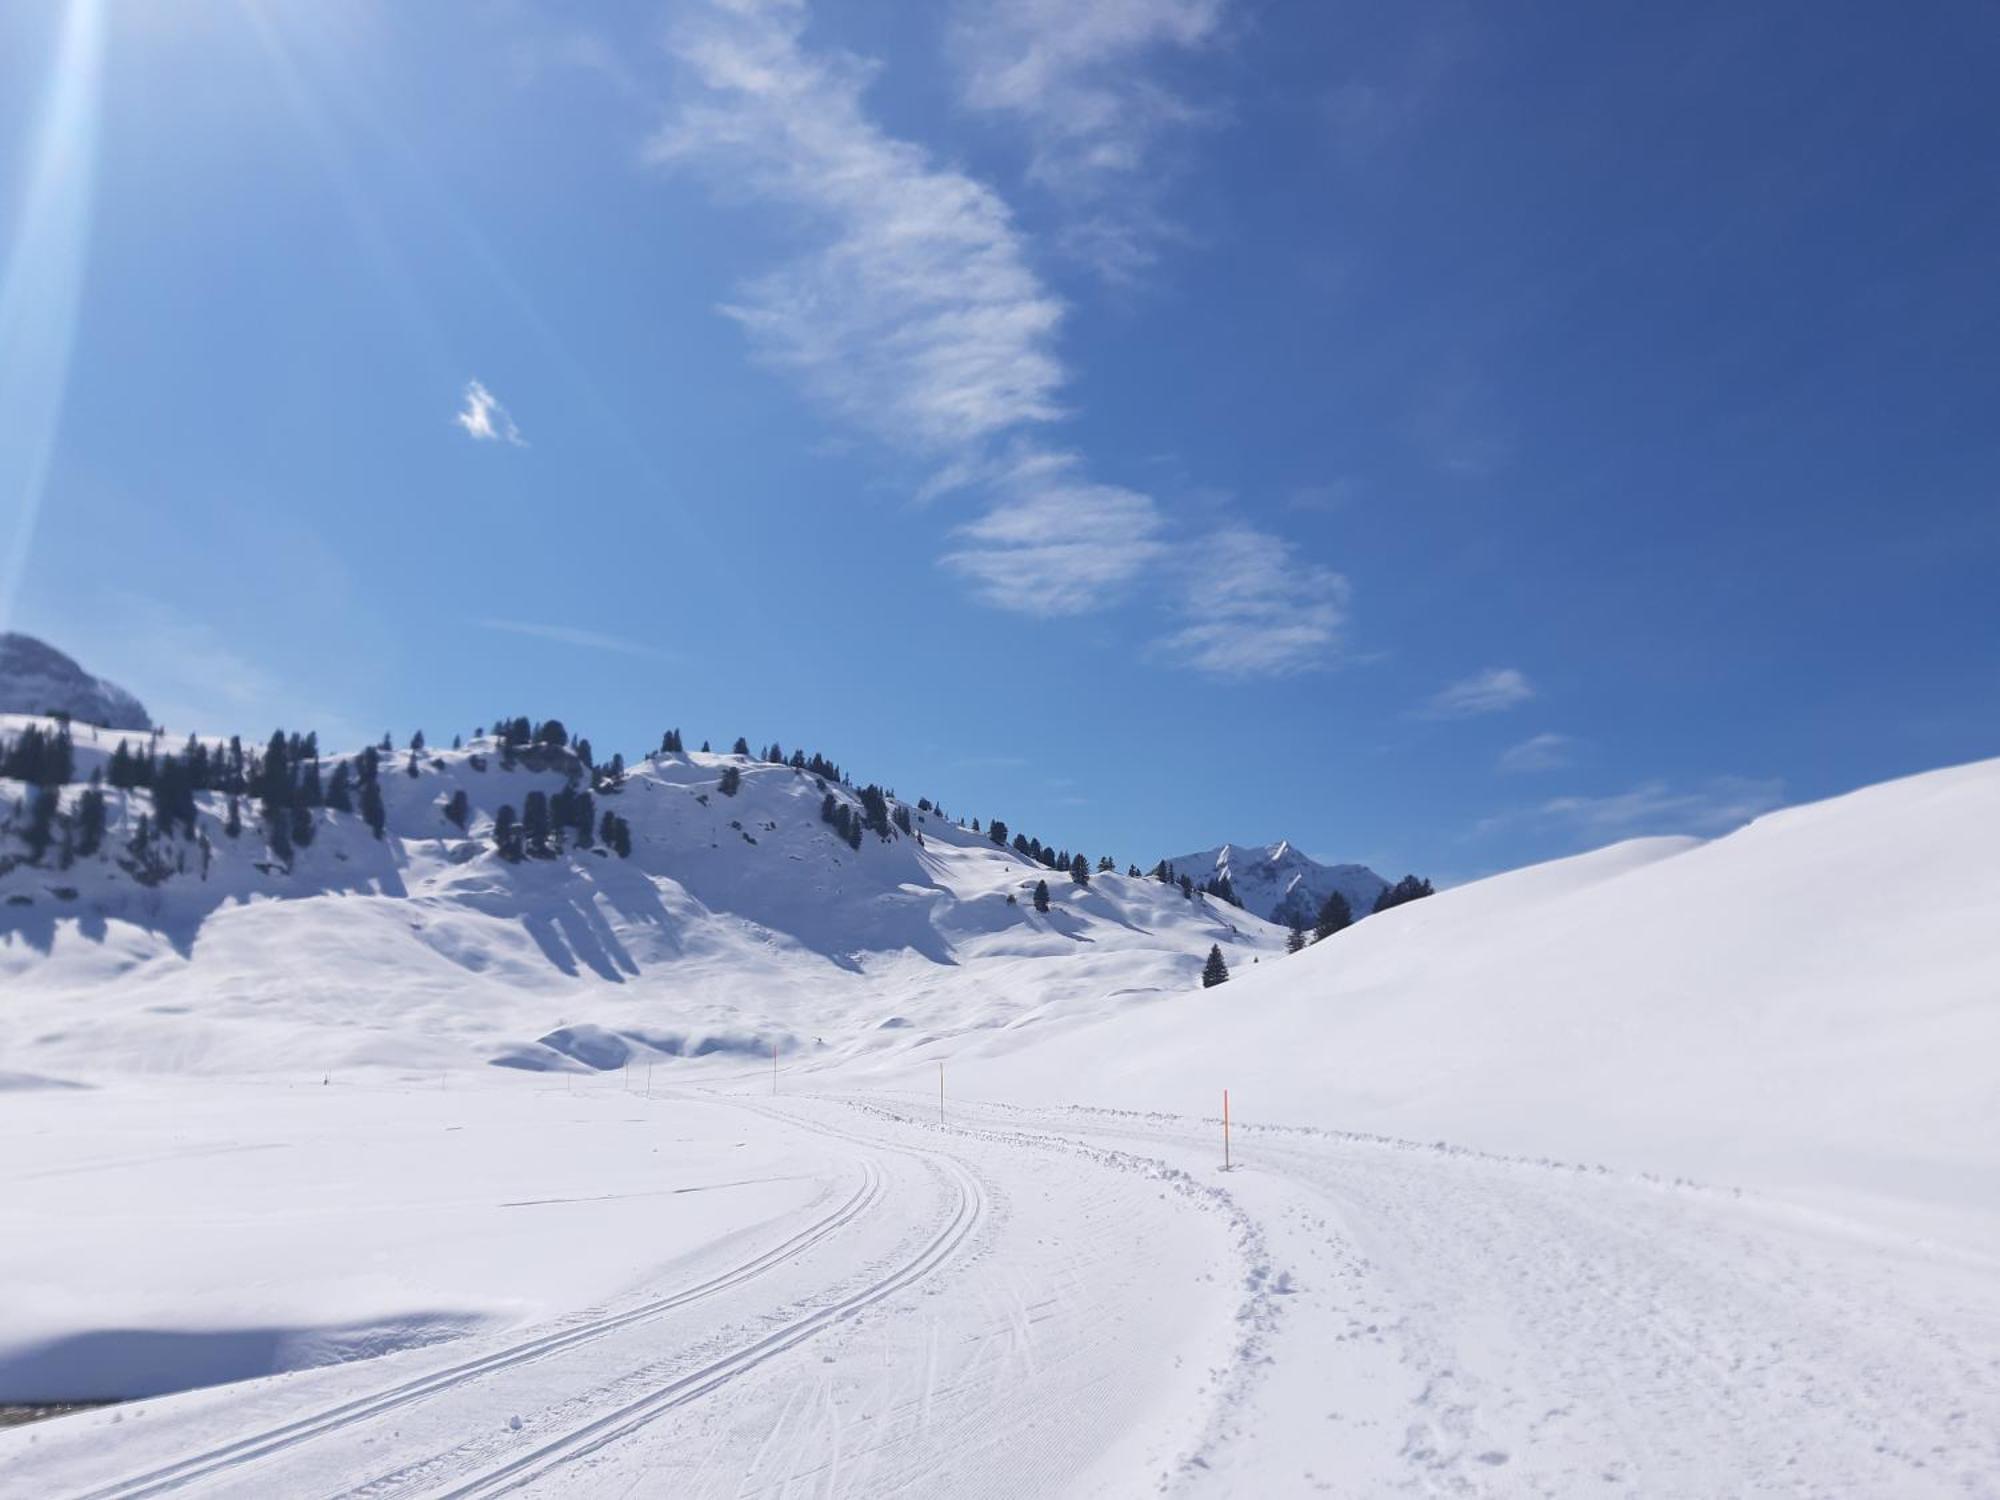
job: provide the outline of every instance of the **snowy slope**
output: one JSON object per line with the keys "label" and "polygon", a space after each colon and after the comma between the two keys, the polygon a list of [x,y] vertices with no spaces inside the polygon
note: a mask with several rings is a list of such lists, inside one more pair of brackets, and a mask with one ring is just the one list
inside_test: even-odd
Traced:
{"label": "snowy slope", "polygon": [[1760,1185],[1825,1199],[1875,1198],[1977,1213],[2000,1248],[2000,1093],[2000,868],[1991,833],[2000,826],[2000,760],[1877,785],[1824,803],[1776,812],[1716,841],[1647,839],[1481,881],[1386,913],[1214,991],[1114,1018],[1038,1053],[1033,1073],[997,1067],[983,1085],[996,1093],[1186,1111],[1228,1084],[1245,1119],[1346,1128]]}
{"label": "snowy slope", "polygon": [[[276,1073],[294,1077],[367,1066],[449,1068],[500,1062],[535,1069],[616,1066],[632,1048],[660,1057],[709,1052],[901,1052],[963,1025],[1024,1028],[1048,1011],[1192,986],[1211,943],[1241,962],[1279,950],[1282,934],[1233,907],[1116,874],[1080,886],[931,812],[909,808],[911,831],[850,848],[820,817],[825,790],[811,773],[740,757],[697,753],[652,756],[595,804],[632,825],[631,858],[572,843],[555,858],[506,862],[492,848],[493,817],[537,789],[554,796],[578,767],[566,756],[506,766],[489,740],[463,749],[384,759],[385,838],[375,839],[357,814],[315,811],[316,836],[285,864],[265,845],[252,798],[243,799],[241,835],[227,835],[225,797],[201,794],[195,838],[154,839],[149,869],[126,852],[150,793],[108,791],[112,831],[104,853],[60,869],[55,854],[27,865],[11,810],[27,789],[0,781],[0,972],[21,1023],[0,1034],[0,1070],[62,1075],[116,1070]],[[120,736],[78,731],[75,776],[80,782],[108,760]],[[464,831],[447,820],[444,807],[461,790],[472,809]],[[0,738],[17,738],[32,720],[0,716]],[[1047,878],[1052,910],[1034,911],[1033,886]],[[852,787],[831,787],[837,800],[858,808]],[[734,797],[720,790],[729,770],[742,781]]]}
{"label": "snowy slope", "polygon": [[138,699],[121,687],[87,673],[76,661],[38,639],[17,632],[0,632],[0,714],[64,714],[81,723],[142,732],[152,727],[149,715]]}
{"label": "snowy slope", "polygon": [[[635,829],[631,860],[584,850],[510,866],[481,837],[496,805],[561,775],[442,754],[386,778],[390,838],[332,815],[288,874],[219,835],[212,871],[135,889],[114,864],[57,898],[49,870],[9,870],[0,1077],[0,1193],[25,1233],[0,1238],[0,1400],[144,1395],[147,1399],[0,1434],[0,1471],[25,1494],[736,1495],[1826,1494],[1964,1497],[2000,1494],[2000,1047],[1999,761],[1952,769],[1771,816],[1716,842],[1648,840],[1446,891],[1284,957],[1277,928],[1146,880],[1053,881],[1049,915],[1026,903],[1040,869],[939,818],[855,852],[825,829],[811,778],[722,756],[669,756],[637,769],[614,801]],[[1192,978],[1209,941],[1223,942],[1234,976],[1206,992]],[[469,838],[440,823],[443,798],[465,788],[476,806]],[[1220,1171],[1219,1092],[1234,1114],[1233,1170]]]}
{"label": "snowy slope", "polygon": [[1356,864],[1323,865],[1284,841],[1264,846],[1225,844],[1204,851],[1168,858],[1167,863],[1178,873],[1190,875],[1197,885],[1226,875],[1244,909],[1281,926],[1311,926],[1328,895],[1337,891],[1346,899],[1355,919],[1368,915],[1388,882],[1367,866]]}

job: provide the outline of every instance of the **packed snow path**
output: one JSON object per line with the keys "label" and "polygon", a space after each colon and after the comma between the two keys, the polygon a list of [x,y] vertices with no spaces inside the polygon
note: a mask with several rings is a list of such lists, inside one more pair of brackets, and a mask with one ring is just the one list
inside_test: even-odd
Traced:
{"label": "packed snow path", "polygon": [[1967,1253],[1923,1249],[1725,1191],[1402,1143],[1303,1131],[1238,1130],[1235,1170],[1223,1174],[1213,1121],[955,1104],[941,1127],[933,1100],[711,1097],[672,1103],[738,1120],[746,1135],[792,1142],[818,1187],[797,1206],[674,1262],[674,1281],[549,1325],[66,1418],[0,1436],[0,1486],[7,1494],[468,1496],[515,1492],[572,1495],[1476,1494],[2000,1496],[2000,1266]]}

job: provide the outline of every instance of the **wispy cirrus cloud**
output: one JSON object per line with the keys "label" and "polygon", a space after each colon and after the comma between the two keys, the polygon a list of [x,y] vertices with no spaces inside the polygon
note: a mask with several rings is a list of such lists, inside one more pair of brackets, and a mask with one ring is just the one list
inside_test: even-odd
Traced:
{"label": "wispy cirrus cloud", "polygon": [[[745,328],[760,359],[793,375],[824,409],[932,470],[918,497],[974,495],[983,512],[958,526],[942,562],[988,604],[1037,616],[1074,615],[1113,603],[1188,549],[1153,493],[1094,477],[1085,456],[1046,434],[1068,415],[1062,395],[1071,375],[1057,349],[1065,307],[1033,267],[1029,240],[996,190],[881,127],[865,106],[873,65],[848,53],[807,45],[804,0],[705,0],[682,13],[668,43],[688,82],[649,149],[653,163],[710,174],[726,192],[744,193],[791,210],[806,247],[786,264],[747,280],[722,311]],[[1226,584],[1188,595],[1189,625],[1172,640],[1176,658],[1215,672],[1290,670],[1337,641],[1326,571],[1298,563],[1279,539],[1239,527]],[[1140,18],[1037,57],[996,89],[1017,100],[1060,87],[1148,40],[1206,33],[1196,6],[1173,28]],[[1016,23],[1055,26],[1057,12],[1027,7],[1007,11]],[[1285,599],[1303,604],[1305,618],[1283,623],[1275,615]],[[1276,572],[1252,583],[1246,575],[1252,556]]]}
{"label": "wispy cirrus cloud", "polygon": [[[797,0],[710,1],[683,16],[670,44],[694,86],[650,145],[654,162],[721,173],[730,185],[795,210],[813,237],[810,249],[787,265],[752,279],[723,311],[743,326],[763,360],[796,376],[819,403],[893,448],[931,462],[938,472],[925,494],[973,488],[987,501],[987,513],[962,528],[945,564],[973,581],[985,601],[1032,614],[1064,614],[1095,606],[1151,564],[1161,516],[1151,495],[1089,479],[1080,457],[1028,435],[1065,415],[1059,394],[1069,375],[1054,347],[1064,306],[1035,273],[1012,213],[994,190],[879,127],[863,105],[871,67],[858,58],[805,46],[806,7]],[[992,449],[1004,437],[1010,450],[997,459]]]}
{"label": "wispy cirrus cloud", "polygon": [[1043,616],[1073,615],[1099,607],[1135,574],[1152,566],[1164,553],[1162,514],[1149,496],[1132,489],[1088,480],[1076,455],[1035,450],[994,481],[1004,499],[976,520],[957,529],[960,545],[942,558],[945,566],[973,581],[980,597],[997,606]]}
{"label": "wispy cirrus cloud", "polygon": [[673,653],[649,644],[586,628],[557,623],[534,622],[501,618],[483,618],[473,622],[483,629],[525,636],[588,649],[669,660]]}
{"label": "wispy cirrus cloud", "polygon": [[1159,642],[1170,656],[1211,674],[1236,677],[1283,676],[1327,664],[1337,654],[1347,614],[1350,587],[1340,573],[1295,559],[1290,542],[1248,526],[1230,526],[1213,533],[1187,549],[1190,623]]}
{"label": "wispy cirrus cloud", "polygon": [[1564,822],[1593,837],[1626,837],[1649,833],[1724,833],[1782,805],[1784,793],[1783,779],[1757,779],[1725,775],[1691,788],[1680,788],[1656,779],[1619,793],[1596,796],[1565,796],[1547,800],[1536,810],[1540,818]]}
{"label": "wispy cirrus cloud", "polygon": [[1535,698],[1535,690],[1523,672],[1516,668],[1492,667],[1447,685],[1428,700],[1423,709],[1424,716],[1435,718],[1459,718],[1504,711]]}
{"label": "wispy cirrus cloud", "polygon": [[1577,743],[1573,737],[1555,732],[1544,732],[1532,736],[1504,750],[1498,759],[1497,769],[1503,773],[1514,774],[1541,772],[1569,767],[1574,762]]}
{"label": "wispy cirrus cloud", "polygon": [[1155,61],[1212,47],[1222,39],[1227,0],[961,0],[953,12],[951,52],[960,78],[962,103],[976,112],[1000,116],[1027,132],[1031,151],[1030,178],[1058,198],[1069,212],[1062,245],[1111,281],[1130,280],[1155,262],[1159,243],[1180,233],[1160,209],[1160,185],[1172,175],[1160,161],[1162,139],[1216,116],[1178,93],[1160,77]]}
{"label": "wispy cirrus cloud", "polygon": [[527,445],[507,408],[495,398],[483,383],[476,379],[468,382],[463,394],[464,407],[452,418],[474,441],[497,441],[521,448]]}

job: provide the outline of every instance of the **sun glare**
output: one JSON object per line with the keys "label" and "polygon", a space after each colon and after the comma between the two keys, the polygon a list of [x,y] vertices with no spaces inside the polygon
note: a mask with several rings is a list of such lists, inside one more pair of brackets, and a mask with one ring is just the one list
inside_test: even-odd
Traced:
{"label": "sun glare", "polygon": [[61,32],[12,242],[6,246],[0,290],[0,379],[0,629],[8,625],[35,528],[62,409],[89,246],[104,33],[102,0],[70,0]]}

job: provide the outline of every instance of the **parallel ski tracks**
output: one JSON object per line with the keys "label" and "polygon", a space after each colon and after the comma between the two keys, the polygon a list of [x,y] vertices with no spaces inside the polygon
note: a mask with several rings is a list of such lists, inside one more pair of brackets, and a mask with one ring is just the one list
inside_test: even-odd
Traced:
{"label": "parallel ski tracks", "polygon": [[941,1162],[958,1187],[958,1200],[951,1219],[916,1255],[862,1289],[802,1316],[740,1348],[475,1477],[461,1477],[429,1493],[426,1500],[470,1500],[516,1490],[569,1463],[582,1459],[624,1438],[670,1410],[704,1396],[780,1354],[927,1277],[945,1264],[976,1231],[989,1210],[985,1190],[974,1175],[949,1156],[925,1152]]}
{"label": "parallel ski tracks", "polygon": [[589,1343],[755,1279],[832,1235],[874,1207],[884,1193],[884,1174],[873,1159],[864,1158],[861,1184],[843,1204],[774,1247],[711,1278],[670,1295],[571,1327],[560,1328],[485,1355],[202,1452],[81,1495],[77,1500],[145,1500],[253,1462],[487,1376]]}

